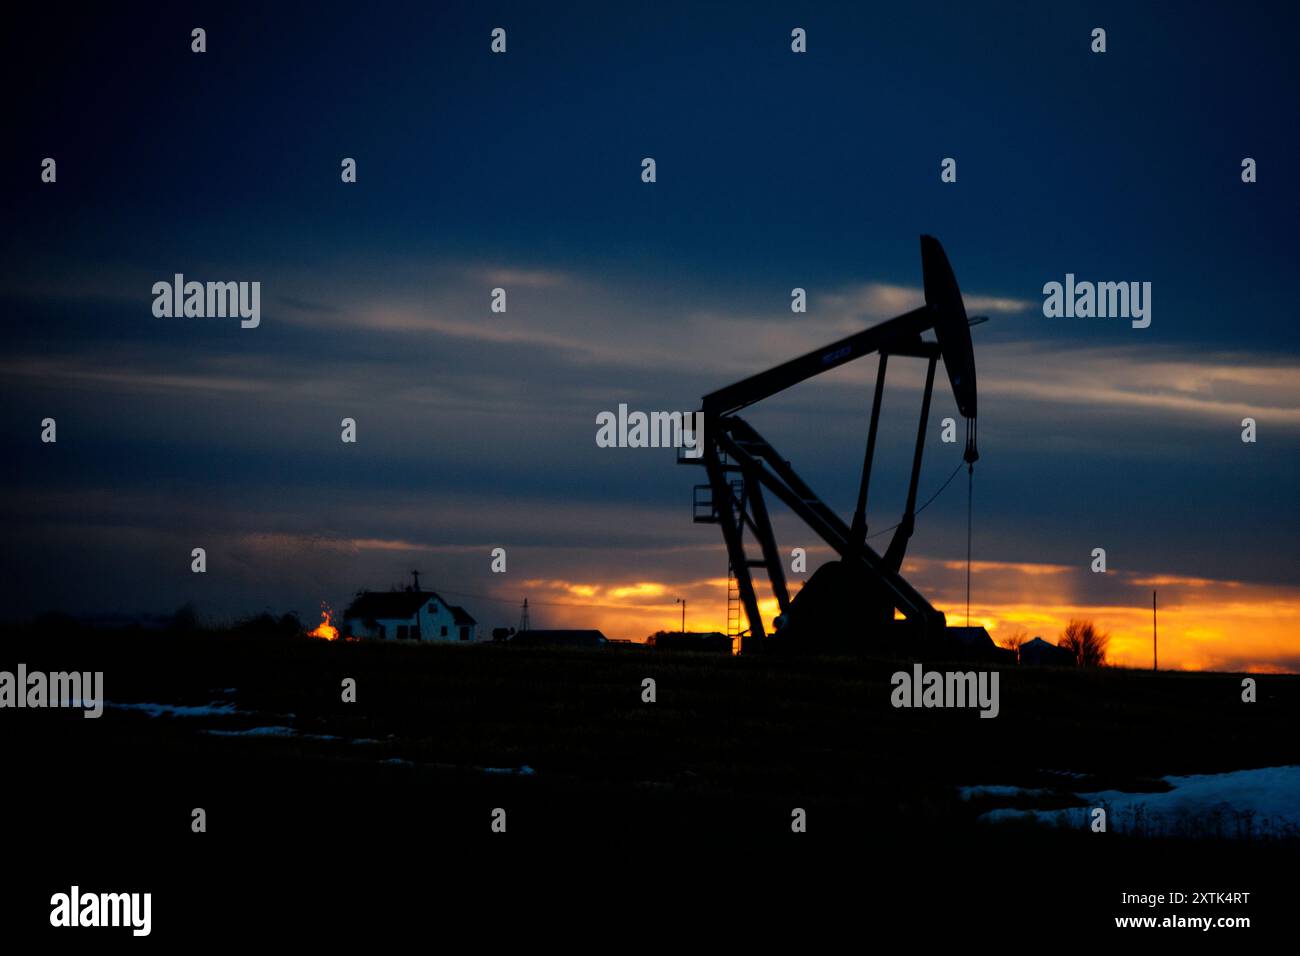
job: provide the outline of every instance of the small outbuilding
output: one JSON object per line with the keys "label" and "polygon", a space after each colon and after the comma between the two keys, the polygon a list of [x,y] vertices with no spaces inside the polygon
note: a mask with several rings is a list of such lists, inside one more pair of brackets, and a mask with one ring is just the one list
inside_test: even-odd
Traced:
{"label": "small outbuilding", "polygon": [[998,647],[983,626],[946,626],[939,635],[943,645],[942,652],[956,659],[977,660],[1009,664],[1015,664],[1015,653],[1006,649]]}
{"label": "small outbuilding", "polygon": [[1031,640],[1022,644],[1019,649],[1019,663],[1023,665],[1038,666],[1053,666],[1068,667],[1075,666],[1077,662],[1073,653],[1068,650],[1036,636]]}

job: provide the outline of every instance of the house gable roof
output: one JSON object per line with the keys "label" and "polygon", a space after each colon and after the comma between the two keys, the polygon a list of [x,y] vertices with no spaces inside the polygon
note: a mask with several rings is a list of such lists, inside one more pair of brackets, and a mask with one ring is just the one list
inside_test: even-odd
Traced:
{"label": "house gable roof", "polygon": [[983,626],[949,626],[945,628],[945,633],[967,647],[995,647],[991,637]]}
{"label": "house gable roof", "polygon": [[366,591],[358,595],[347,608],[343,618],[364,620],[381,619],[404,619],[414,617],[421,606],[431,599],[449,607],[437,593],[429,591],[407,591],[373,592]]}

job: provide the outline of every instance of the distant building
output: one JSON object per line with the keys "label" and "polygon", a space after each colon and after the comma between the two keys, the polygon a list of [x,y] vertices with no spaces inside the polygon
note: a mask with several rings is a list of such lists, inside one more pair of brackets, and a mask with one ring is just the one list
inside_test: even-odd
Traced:
{"label": "distant building", "polygon": [[377,592],[361,592],[345,611],[342,631],[345,636],[385,639],[455,642],[472,642],[478,639],[476,620],[461,607],[448,604],[436,592],[410,589],[403,591]]}
{"label": "distant building", "polygon": [[595,647],[607,645],[610,641],[600,630],[561,629],[544,630],[530,629],[517,631],[510,639],[509,643],[514,645],[536,647]]}
{"label": "distant building", "polygon": [[1075,655],[1067,649],[1051,643],[1037,636],[1031,640],[1024,643],[1019,647],[1019,661],[1022,665],[1041,666],[1061,666],[1066,667],[1075,666],[1076,662]]}
{"label": "distant building", "polygon": [[1016,659],[1013,651],[998,647],[983,626],[946,626],[942,632],[942,639],[948,652],[959,658],[1014,664]]}

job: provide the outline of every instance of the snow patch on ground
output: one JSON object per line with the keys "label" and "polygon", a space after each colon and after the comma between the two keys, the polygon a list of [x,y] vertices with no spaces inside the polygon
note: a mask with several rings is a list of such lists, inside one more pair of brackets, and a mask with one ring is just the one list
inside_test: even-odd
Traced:
{"label": "snow patch on ground", "polygon": [[200,732],[210,735],[225,737],[296,737],[302,739],[333,741],[345,739],[335,735],[305,733],[288,726],[262,726],[239,730],[204,729]]}
{"label": "snow patch on ground", "polygon": [[203,733],[215,736],[229,737],[248,736],[264,736],[287,737],[298,736],[298,732],[293,728],[284,726],[264,726],[238,730],[230,730],[208,729],[202,731]]}
{"label": "snow patch on ground", "polygon": [[979,786],[958,787],[959,797],[964,801],[988,797],[1037,797],[1051,795],[1054,791],[1043,789],[1023,788],[1014,786],[996,785]]}
{"label": "snow patch on ground", "polygon": [[495,774],[502,774],[526,776],[530,776],[535,774],[535,770],[526,764],[518,768],[500,768],[488,767],[482,768],[484,773]]}
{"label": "snow patch on ground", "polygon": [[[1063,809],[1030,811],[1010,808],[994,809],[980,816],[982,821],[1030,820],[1074,828],[1090,826],[1093,808],[1105,807],[1108,830],[1136,835],[1239,838],[1300,836],[1300,766],[1282,766],[1213,774],[1164,777],[1172,789],[1161,793],[1134,793],[1112,790],[1076,795],[1088,805]],[[1019,788],[982,788],[1015,791]]]}
{"label": "snow patch on ground", "polygon": [[113,709],[141,711],[154,718],[164,715],[172,717],[220,717],[240,715],[248,712],[237,710],[233,704],[217,702],[212,702],[206,705],[168,705],[148,702],[132,703],[120,703],[105,701],[105,707]]}

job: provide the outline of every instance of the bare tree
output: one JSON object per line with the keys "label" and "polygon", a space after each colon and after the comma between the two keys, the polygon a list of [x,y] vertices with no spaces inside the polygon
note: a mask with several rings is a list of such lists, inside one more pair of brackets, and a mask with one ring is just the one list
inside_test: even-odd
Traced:
{"label": "bare tree", "polygon": [[1005,648],[1014,652],[1019,660],[1020,647],[1029,639],[1028,633],[1023,629],[1017,629],[1008,636],[1001,639],[1000,643]]}
{"label": "bare tree", "polygon": [[1091,621],[1071,620],[1058,641],[1058,645],[1074,655],[1077,665],[1083,667],[1093,667],[1105,665],[1107,648],[1110,639],[1108,634],[1100,632]]}

